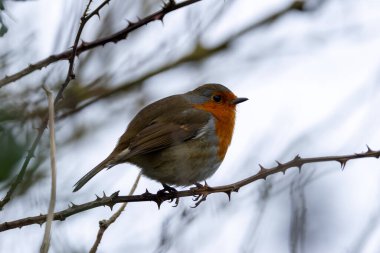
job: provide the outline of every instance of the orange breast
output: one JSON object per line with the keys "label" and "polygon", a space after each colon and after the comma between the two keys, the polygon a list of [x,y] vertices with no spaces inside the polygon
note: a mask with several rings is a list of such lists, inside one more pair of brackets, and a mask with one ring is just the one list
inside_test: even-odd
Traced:
{"label": "orange breast", "polygon": [[215,123],[216,133],[219,139],[219,144],[218,155],[221,160],[223,160],[231,141],[233,133],[235,120],[235,106],[233,105],[218,104],[211,102],[206,103],[194,106],[194,107],[212,113],[215,118]]}

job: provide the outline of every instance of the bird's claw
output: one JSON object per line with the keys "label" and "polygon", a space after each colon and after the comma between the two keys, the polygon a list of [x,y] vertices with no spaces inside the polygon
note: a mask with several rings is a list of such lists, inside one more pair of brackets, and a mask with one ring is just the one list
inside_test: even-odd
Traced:
{"label": "bird's claw", "polygon": [[208,193],[209,195],[208,191],[212,190],[213,188],[208,185],[206,181],[205,181],[204,185],[198,182],[194,184],[195,186],[190,188],[190,190],[194,192],[193,199],[194,202],[195,200],[195,205],[191,207],[194,208],[195,208],[199,206],[200,204],[201,203],[206,200]]}
{"label": "bird's claw", "polygon": [[207,193],[205,194],[201,194],[194,196],[193,201],[195,202],[194,206],[191,206],[191,208],[195,208],[199,206],[202,202],[206,200],[208,194]]}
{"label": "bird's claw", "polygon": [[[157,196],[160,197],[167,194],[176,194],[178,191],[174,188],[166,184],[161,184],[163,185],[163,189],[162,189],[157,192]],[[175,205],[172,207],[177,207],[179,203],[179,198],[177,197],[173,197],[168,200],[169,202],[170,203],[174,201]]]}

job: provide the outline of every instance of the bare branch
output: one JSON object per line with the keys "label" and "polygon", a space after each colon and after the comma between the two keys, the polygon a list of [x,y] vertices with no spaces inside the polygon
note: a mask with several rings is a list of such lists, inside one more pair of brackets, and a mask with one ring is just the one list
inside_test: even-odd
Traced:
{"label": "bare branch", "polygon": [[50,138],[50,156],[51,166],[50,164],[51,170],[51,191],[50,200],[46,222],[45,230],[43,239],[42,244],[40,250],[41,253],[47,253],[49,249],[52,223],[53,218],[56,199],[56,179],[57,175],[56,164],[56,155],[55,136],[55,132],[54,117],[55,119],[54,104],[52,91],[48,90],[44,85],[42,89],[44,89],[48,98],[49,117],[48,122],[49,122]]}
{"label": "bare branch", "polygon": [[[133,89],[140,86],[143,82],[156,75],[172,69],[183,64],[196,63],[207,59],[219,53],[229,49],[232,43],[241,37],[254,30],[274,22],[288,13],[292,11],[300,11],[304,9],[305,2],[301,1],[295,1],[282,9],[248,26],[237,32],[218,45],[210,47],[206,47],[199,42],[195,46],[192,51],[171,62],[169,62],[156,68],[136,79],[116,85],[111,89],[103,88],[104,91],[100,95],[88,99],[86,96],[87,101],[77,107],[58,116],[59,120],[77,113],[97,102],[110,97],[116,94],[124,92],[128,92]],[[78,101],[79,104],[82,101]]]}
{"label": "bare branch", "polygon": [[[197,196],[199,200],[197,201],[196,206],[206,199],[209,194],[218,193],[226,193],[229,197],[232,192],[237,192],[240,188],[258,180],[263,179],[265,180],[269,175],[275,174],[280,172],[284,173],[290,168],[296,167],[300,169],[306,164],[324,162],[335,161],[341,164],[356,159],[369,158],[371,157],[379,159],[380,155],[380,151],[374,151],[369,148],[366,152],[353,154],[354,155],[330,156],[320,157],[302,158],[298,155],[290,161],[285,163],[279,163],[275,166],[267,169],[260,165],[260,170],[255,174],[249,177],[234,183],[227,185],[214,187],[210,187],[206,185],[201,187],[193,187],[188,190],[173,192],[169,192],[157,194],[152,194],[147,191],[143,194],[139,195],[125,196],[119,196],[117,191],[109,196],[98,197],[93,201],[78,205],[73,205],[62,211],[55,213],[54,220],[60,220],[62,221],[71,216],[81,212],[101,206],[109,206],[111,209],[116,203],[133,202],[143,202],[152,201],[156,203],[159,207],[164,201],[177,199],[184,197]],[[43,224],[46,219],[46,214],[37,216],[25,218],[0,224],[0,232],[33,224]]]}
{"label": "bare branch", "polygon": [[[107,220],[105,220],[99,221],[99,228],[96,239],[92,247],[89,252],[91,253],[95,253],[96,252],[101,241],[104,233],[109,226],[116,221],[116,220],[121,214],[125,209],[128,203],[129,202],[126,202],[122,204],[122,206]],[[136,178],[134,183],[128,195],[129,196],[133,195],[136,189],[142,174],[141,171]]]}
{"label": "bare branch", "polygon": [[[140,19],[136,22],[129,22],[126,28],[112,34],[96,40],[89,42],[84,42],[74,50],[67,50],[61,53],[50,56],[33,64],[18,72],[11,75],[7,76],[0,80],[0,88],[25,76],[33,72],[49,65],[57,61],[62,60],[68,59],[69,60],[74,58],[74,55],[78,56],[83,52],[94,48],[99,46],[103,46],[108,43],[112,42],[116,43],[127,38],[127,35],[131,32],[151,22],[158,20],[162,21],[165,15],[173,11],[181,8],[195,3],[202,0],[189,0],[184,2],[176,3],[170,0],[170,3],[163,6],[161,10],[154,13],[142,19]],[[106,0],[101,5],[85,18],[81,19],[82,23],[86,23],[88,19],[87,19],[99,14],[100,7],[102,7],[110,1]]]}
{"label": "bare branch", "polygon": [[[2,210],[5,205],[10,201],[11,197],[19,184],[23,179],[28,165],[31,159],[34,155],[34,153],[43,134],[43,133],[47,126],[48,122],[48,115],[46,115],[42,121],[38,129],[38,133],[30,149],[29,149],[27,157],[25,159],[20,171],[12,183],[10,188],[3,199],[0,202],[0,210]],[[81,34],[85,25],[89,19],[86,18],[87,12],[89,6],[87,6],[81,18],[80,26],[79,26],[73,46],[71,52],[69,59],[68,57],[69,62],[69,66],[66,78],[60,89],[57,94],[54,100],[55,107],[63,97],[63,93],[66,88],[71,80],[75,79],[74,68],[75,57],[77,50]],[[99,11],[97,8],[95,11]],[[91,2],[89,0],[89,5]]]}

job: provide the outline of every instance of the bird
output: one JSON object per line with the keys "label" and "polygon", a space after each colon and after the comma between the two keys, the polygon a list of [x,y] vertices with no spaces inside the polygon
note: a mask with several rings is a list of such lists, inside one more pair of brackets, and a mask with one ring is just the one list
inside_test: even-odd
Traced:
{"label": "bird", "polygon": [[129,124],[126,130],[119,139],[113,151],[100,163],[81,178],[74,186],[73,192],[78,191],[91,179],[101,171],[123,163],[131,163],[141,168],[141,173],[147,177],[159,182],[167,189],[176,189],[170,186],[185,186],[196,185],[213,175],[222,163],[232,139],[235,122],[236,105],[249,99],[244,97],[238,97],[230,90],[221,84],[209,83],[200,86],[186,93],[169,96],[148,105],[139,111]]}

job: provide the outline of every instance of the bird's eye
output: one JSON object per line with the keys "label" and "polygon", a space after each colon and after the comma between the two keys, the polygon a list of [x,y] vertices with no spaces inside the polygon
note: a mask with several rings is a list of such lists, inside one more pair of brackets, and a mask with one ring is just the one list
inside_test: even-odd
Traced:
{"label": "bird's eye", "polygon": [[218,102],[220,102],[222,99],[223,98],[219,95],[213,95],[212,97],[213,101]]}

